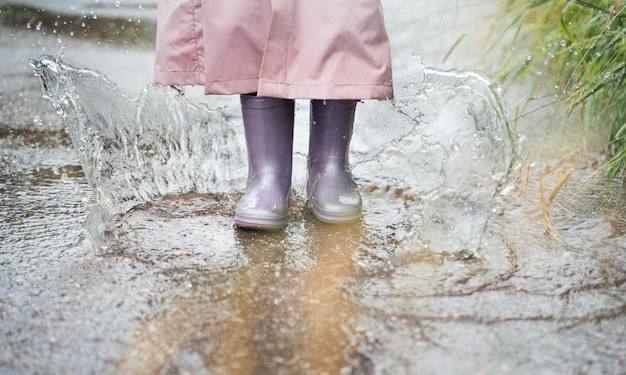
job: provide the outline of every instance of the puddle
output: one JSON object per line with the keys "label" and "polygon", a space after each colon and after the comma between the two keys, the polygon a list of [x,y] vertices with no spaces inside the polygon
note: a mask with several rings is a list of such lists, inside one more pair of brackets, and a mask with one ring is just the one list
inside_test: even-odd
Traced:
{"label": "puddle", "polygon": [[[331,226],[318,222],[308,210],[305,197],[308,103],[298,101],[293,193],[287,229],[276,234],[234,229],[232,213],[245,185],[246,158],[240,117],[231,115],[236,110],[203,105],[171,88],[149,86],[134,97],[121,93],[109,75],[44,56],[32,61],[39,78],[16,73],[0,85],[8,101],[1,105],[0,144],[0,283],[6,287],[0,295],[0,372],[5,373],[269,373],[302,374],[477,373],[621,373],[626,365],[626,273],[624,198],[592,175],[603,160],[568,144],[570,152],[549,150],[549,158],[526,153],[537,129],[527,122],[550,123],[553,112],[521,119],[531,131],[525,140],[510,129],[508,106],[498,86],[478,72],[433,70],[416,57],[400,60],[403,73],[395,102],[360,102],[350,156],[364,200],[364,220],[348,226]],[[409,17],[405,5],[390,8],[393,32],[410,34],[414,29],[399,21]],[[540,186],[545,200],[564,172],[576,168],[553,202],[542,208]],[[37,105],[41,93],[32,90],[39,79],[52,115]],[[13,84],[28,87],[21,96],[8,88]],[[546,232],[546,211],[555,234]]]}

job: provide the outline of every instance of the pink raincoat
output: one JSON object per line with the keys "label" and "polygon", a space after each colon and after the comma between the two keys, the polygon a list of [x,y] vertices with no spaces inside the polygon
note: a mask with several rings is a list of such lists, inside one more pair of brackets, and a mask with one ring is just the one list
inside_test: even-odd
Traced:
{"label": "pink raincoat", "polygon": [[393,97],[390,51],[380,0],[160,0],[158,8],[155,83],[167,85],[204,85],[206,94],[239,94],[256,92],[261,96],[298,99],[384,99]]}

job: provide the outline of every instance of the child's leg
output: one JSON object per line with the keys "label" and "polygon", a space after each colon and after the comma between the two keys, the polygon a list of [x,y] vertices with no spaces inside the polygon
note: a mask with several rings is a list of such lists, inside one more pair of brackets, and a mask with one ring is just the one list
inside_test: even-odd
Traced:
{"label": "child's leg", "polygon": [[264,97],[249,95],[241,95],[241,101],[245,135],[248,153],[248,176],[246,190],[235,211],[235,223],[241,227],[261,229],[279,229],[285,226],[287,222],[289,192],[291,186],[294,115],[294,100]]}
{"label": "child's leg", "polygon": [[327,223],[341,223],[355,221],[361,217],[362,205],[361,198],[356,184],[351,175],[348,157],[348,151],[353,129],[354,116],[357,100],[311,100],[311,118],[308,163],[309,175],[307,190],[312,209],[317,218]]}

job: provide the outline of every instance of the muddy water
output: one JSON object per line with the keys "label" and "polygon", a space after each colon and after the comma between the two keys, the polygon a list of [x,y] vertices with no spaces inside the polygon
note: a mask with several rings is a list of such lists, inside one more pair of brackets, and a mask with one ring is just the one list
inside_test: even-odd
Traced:
{"label": "muddy water", "polygon": [[[98,73],[61,64],[71,84],[58,86],[67,102],[40,102],[41,90],[30,66],[13,73],[13,83],[25,87],[18,106],[3,108],[0,184],[1,245],[0,346],[0,369],[4,373],[330,373],[622,373],[626,364],[624,215],[622,199],[600,183],[584,183],[602,159],[582,152],[578,144],[549,139],[557,150],[541,155],[530,153],[534,122],[549,122],[547,115],[523,118],[517,130],[531,130],[515,159],[516,140],[498,89],[481,75],[464,72],[451,74],[425,67],[411,54],[399,59],[398,102],[362,104],[351,155],[363,194],[366,215],[359,224],[337,227],[319,224],[305,208],[302,167],[296,175],[289,225],[284,232],[267,234],[233,229],[232,213],[241,191],[242,158],[235,142],[215,142],[216,134],[197,132],[204,127],[228,139],[238,139],[241,129],[233,110],[216,111],[189,105],[174,92],[155,87],[131,98],[117,93]],[[165,141],[156,144],[174,156],[176,175],[170,173],[158,155],[135,141],[137,112],[149,119],[160,118],[159,103],[175,104],[184,118],[197,119],[182,126],[221,152],[179,148],[193,137],[173,131],[170,122],[142,124],[141,134],[162,134]],[[574,166],[576,171],[548,208],[556,235],[547,235],[538,187],[543,186],[546,199],[561,175]],[[403,23],[412,14],[390,4],[386,12],[393,34],[409,45],[402,35],[418,33]],[[306,104],[301,102],[297,117],[296,165],[303,165]],[[203,157],[218,163],[227,174],[216,178],[213,164],[201,169]],[[449,25],[439,13],[429,12],[430,25]],[[2,97],[20,98],[4,85]],[[116,110],[98,104],[94,91]],[[120,167],[107,174],[104,161]],[[68,122],[55,112],[59,105]]]}

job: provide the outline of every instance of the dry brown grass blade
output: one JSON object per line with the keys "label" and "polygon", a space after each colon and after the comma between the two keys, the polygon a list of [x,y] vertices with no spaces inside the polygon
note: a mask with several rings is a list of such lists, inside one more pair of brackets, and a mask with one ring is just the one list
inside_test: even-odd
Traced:
{"label": "dry brown grass blade", "polygon": [[558,232],[553,228],[549,215],[548,207],[544,196],[544,192],[541,173],[539,175],[539,190],[541,207],[543,216],[544,226],[547,233],[553,236],[558,236]]}
{"label": "dry brown grass blade", "polygon": [[524,188],[517,191],[517,200],[521,199],[522,195],[528,191],[528,187],[531,170],[531,164],[527,164],[519,167],[516,172],[515,177],[515,182],[519,184],[521,183]]}
{"label": "dry brown grass blade", "polygon": [[549,197],[548,202],[551,204],[554,200],[556,196],[563,186],[567,181],[575,170],[573,167],[568,170],[560,177],[552,191]]}

